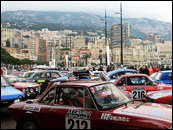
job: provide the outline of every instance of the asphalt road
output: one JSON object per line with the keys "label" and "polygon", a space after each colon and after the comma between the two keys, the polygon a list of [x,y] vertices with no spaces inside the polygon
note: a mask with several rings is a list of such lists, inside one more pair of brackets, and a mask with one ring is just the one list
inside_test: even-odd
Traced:
{"label": "asphalt road", "polygon": [[15,129],[16,127],[16,122],[11,116],[9,113],[1,113],[1,129]]}

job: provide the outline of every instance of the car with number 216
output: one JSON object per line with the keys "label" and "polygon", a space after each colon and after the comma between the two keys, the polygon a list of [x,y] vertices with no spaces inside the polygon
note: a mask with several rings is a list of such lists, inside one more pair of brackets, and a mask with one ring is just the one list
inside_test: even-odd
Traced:
{"label": "car with number 216", "polygon": [[20,103],[15,103],[10,106],[9,109],[12,116],[17,122],[17,129],[44,129],[94,129],[143,129],[147,128],[152,129],[167,129],[172,128],[172,110],[172,106],[170,105],[151,103],[138,101],[134,101],[125,96],[113,83],[109,82],[93,81],[74,81],[57,84],[51,87],[46,91],[37,99],[25,101]]}
{"label": "car with number 216", "polygon": [[142,100],[147,93],[151,91],[153,91],[168,90],[172,89],[172,85],[168,84],[160,83],[158,83],[154,81],[148,76],[145,74],[124,74],[126,75],[122,75],[115,83],[116,86],[121,90],[125,91],[130,92],[130,97],[134,99],[132,100]]}

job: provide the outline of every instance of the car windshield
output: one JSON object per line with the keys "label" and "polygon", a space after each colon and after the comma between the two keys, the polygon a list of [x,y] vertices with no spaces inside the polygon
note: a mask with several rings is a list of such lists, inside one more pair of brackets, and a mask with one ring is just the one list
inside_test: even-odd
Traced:
{"label": "car windshield", "polygon": [[114,84],[108,83],[110,84],[105,84],[97,86],[90,87],[90,89],[95,98],[99,108],[102,109],[110,109],[124,104],[130,101],[130,99],[125,96]]}
{"label": "car windshield", "polygon": [[11,86],[2,76],[1,79],[1,87],[7,87]]}
{"label": "car windshield", "polygon": [[64,77],[64,74],[60,72],[59,73],[60,77]]}
{"label": "car windshield", "polygon": [[28,72],[24,73],[21,77],[22,78],[28,78],[32,76],[33,73],[34,75],[34,72]]}
{"label": "car windshield", "polygon": [[17,77],[6,77],[9,81],[10,83],[19,82],[19,78]]}

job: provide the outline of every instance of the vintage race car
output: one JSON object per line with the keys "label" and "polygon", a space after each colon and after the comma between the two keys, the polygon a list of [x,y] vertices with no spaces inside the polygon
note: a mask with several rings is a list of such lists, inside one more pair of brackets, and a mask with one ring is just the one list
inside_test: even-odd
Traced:
{"label": "vintage race car", "polygon": [[20,78],[24,72],[13,72],[8,75],[13,75],[19,77]]}
{"label": "vintage race car", "polygon": [[49,89],[52,85],[66,82],[74,81],[75,79],[75,81],[80,80],[88,80],[97,81],[101,81],[103,80],[99,77],[92,77],[90,72],[87,70],[79,70],[72,72],[74,74],[70,77],[63,77],[52,80],[49,82],[48,86],[45,91]]}
{"label": "vintage race car", "polygon": [[172,86],[172,70],[169,70],[165,71],[160,71],[156,72],[149,76],[154,80],[154,81],[167,84],[171,84]]}
{"label": "vintage race car", "polygon": [[163,90],[172,89],[172,85],[168,84],[158,83],[154,82],[150,77],[144,74],[124,74],[126,75],[122,75],[115,83],[115,84],[118,88],[122,90],[131,92],[131,98],[133,98],[133,100],[142,100],[146,94],[150,91],[158,91]]}
{"label": "vintage race car", "polygon": [[7,76],[4,76],[10,83],[14,88],[18,89],[23,92],[25,93],[25,97],[28,98],[33,98],[37,97],[40,93],[40,89],[41,90],[40,84],[29,82],[20,82],[20,79],[18,77],[9,75],[5,75]]}
{"label": "vintage race car", "polygon": [[35,71],[30,77],[26,78],[22,78],[21,81],[24,82],[31,82],[40,84],[41,88],[41,93],[45,90],[47,86],[50,81],[57,78],[65,76],[64,75],[60,73],[62,72],[55,70],[38,70],[40,71]]}
{"label": "vintage race car", "polygon": [[171,105],[151,103],[145,103],[138,101],[133,101],[126,97],[115,85],[110,82],[90,81],[77,81],[67,82],[52,86],[46,91],[37,99],[33,100],[29,100],[24,102],[12,104],[9,108],[11,114],[17,123],[17,129],[53,129],[135,129],[139,128],[162,129],[167,129],[172,128],[172,107]]}
{"label": "vintage race car", "polygon": [[137,70],[129,69],[119,69],[117,70],[116,70],[108,72],[107,76],[112,80],[117,80],[123,75],[128,73],[129,75],[129,73],[132,74],[138,73],[138,71]]}
{"label": "vintage race car", "polygon": [[170,90],[165,90],[157,91],[149,92],[146,96],[145,98],[147,100],[145,101],[158,103],[168,104],[172,105],[172,89]]}
{"label": "vintage race car", "polygon": [[103,81],[111,81],[111,80],[106,74],[106,72],[102,71],[94,71],[93,73],[93,77],[97,77],[101,79]]}
{"label": "vintage race car", "polygon": [[1,112],[3,112],[7,111],[9,105],[10,105],[15,101],[13,100],[17,100],[21,101],[24,100],[25,96],[25,94],[19,90],[11,86],[11,84],[7,81],[9,80],[6,80],[2,75],[1,77]]}

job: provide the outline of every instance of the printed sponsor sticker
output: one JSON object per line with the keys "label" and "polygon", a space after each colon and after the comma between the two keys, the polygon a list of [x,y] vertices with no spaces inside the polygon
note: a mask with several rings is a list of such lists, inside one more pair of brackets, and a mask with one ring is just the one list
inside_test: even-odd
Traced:
{"label": "printed sponsor sticker", "polygon": [[92,113],[87,111],[73,110],[69,110],[66,115],[68,117],[76,118],[83,119],[90,119],[91,114]]}
{"label": "printed sponsor sticker", "polygon": [[45,82],[45,80],[39,80],[36,82],[40,83]]}
{"label": "printed sponsor sticker", "polygon": [[102,113],[101,118],[103,120],[112,120],[116,121],[129,122],[130,120],[131,119],[127,117],[117,116],[112,116],[111,114],[107,113]]}
{"label": "printed sponsor sticker", "polygon": [[110,120],[111,118],[111,114],[106,113],[102,113],[101,119],[106,120]]}
{"label": "printed sponsor sticker", "polygon": [[25,105],[23,109],[23,110],[36,112],[40,112],[41,107],[35,106],[33,106]]}

